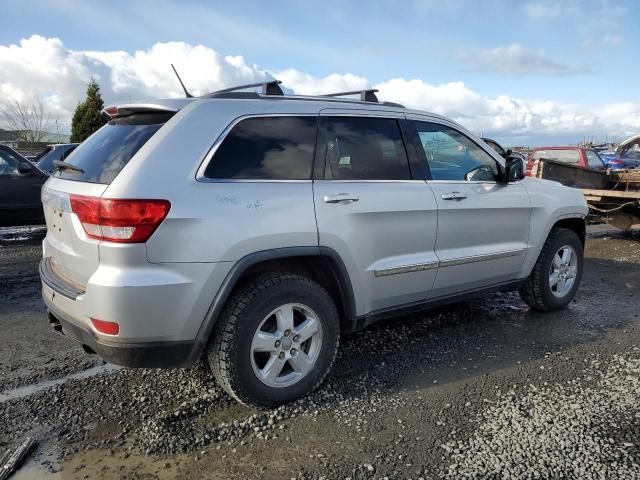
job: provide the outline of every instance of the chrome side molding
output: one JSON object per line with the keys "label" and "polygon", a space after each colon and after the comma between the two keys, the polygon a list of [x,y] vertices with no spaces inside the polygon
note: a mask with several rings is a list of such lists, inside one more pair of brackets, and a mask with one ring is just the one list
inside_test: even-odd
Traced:
{"label": "chrome side molding", "polygon": [[439,267],[439,262],[430,262],[397,267],[393,267],[376,270],[374,270],[374,275],[377,277],[393,275],[427,270],[433,269]]}
{"label": "chrome side molding", "polygon": [[393,267],[374,270],[375,277],[380,277],[399,274],[428,270],[441,267],[455,266],[460,265],[516,256],[523,255],[526,249],[516,249],[514,250],[478,255],[440,261],[428,262],[397,267]]}

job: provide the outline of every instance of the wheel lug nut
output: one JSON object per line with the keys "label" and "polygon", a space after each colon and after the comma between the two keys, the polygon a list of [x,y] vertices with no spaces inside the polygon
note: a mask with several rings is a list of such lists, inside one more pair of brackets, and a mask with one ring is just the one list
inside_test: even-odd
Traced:
{"label": "wheel lug nut", "polygon": [[298,342],[300,340],[300,336],[299,335],[295,335],[293,339],[294,342]]}
{"label": "wheel lug nut", "polygon": [[297,352],[298,351],[294,348],[290,350],[290,354],[293,356],[295,356]]}
{"label": "wheel lug nut", "polygon": [[277,340],[275,343],[275,347],[280,347],[281,343],[280,340]]}
{"label": "wheel lug nut", "polygon": [[284,335],[288,337],[290,334],[290,330],[285,330]]}
{"label": "wheel lug nut", "polygon": [[279,359],[284,359],[285,354],[283,353],[285,352],[280,352],[278,356]]}

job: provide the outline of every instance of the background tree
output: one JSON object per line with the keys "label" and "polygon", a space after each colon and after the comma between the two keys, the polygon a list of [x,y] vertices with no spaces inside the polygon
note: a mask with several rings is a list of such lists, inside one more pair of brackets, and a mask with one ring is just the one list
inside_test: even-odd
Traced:
{"label": "background tree", "polygon": [[101,117],[100,112],[104,107],[104,103],[100,91],[100,87],[94,79],[91,79],[87,88],[86,98],[81,102],[77,106],[72,119],[72,124],[70,141],[74,143],[78,143],[82,142],[106,123]]}
{"label": "background tree", "polygon": [[19,131],[18,140],[27,148],[33,148],[39,143],[45,141],[45,138],[52,128],[55,119],[47,109],[41,99],[37,99],[32,102],[21,102],[14,100],[6,100],[0,112],[0,116],[9,130]]}

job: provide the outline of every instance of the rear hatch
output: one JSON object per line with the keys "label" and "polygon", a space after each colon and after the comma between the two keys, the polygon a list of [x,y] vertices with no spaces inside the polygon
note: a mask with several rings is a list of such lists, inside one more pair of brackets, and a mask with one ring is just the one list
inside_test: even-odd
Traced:
{"label": "rear hatch", "polygon": [[109,122],[79,146],[61,168],[54,171],[42,190],[42,199],[47,227],[47,235],[44,241],[43,254],[45,261],[56,277],[83,291],[91,276],[98,268],[100,239],[92,238],[92,224],[82,223],[77,214],[78,201],[86,197],[93,199],[101,197],[110,184],[137,152],[163,125],[176,112],[163,109],[136,108],[130,106],[119,113],[117,109],[110,107],[112,116]]}

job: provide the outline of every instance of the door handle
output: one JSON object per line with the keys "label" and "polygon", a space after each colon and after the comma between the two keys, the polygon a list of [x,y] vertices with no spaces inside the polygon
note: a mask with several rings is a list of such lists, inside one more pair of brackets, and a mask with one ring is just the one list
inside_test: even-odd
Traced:
{"label": "door handle", "polygon": [[341,193],[333,195],[326,195],[323,197],[324,203],[328,203],[347,204],[359,201],[359,197],[351,194],[345,193]]}
{"label": "door handle", "polygon": [[457,192],[452,192],[448,193],[444,193],[441,195],[442,199],[447,200],[462,200],[467,198],[467,195],[463,193]]}

